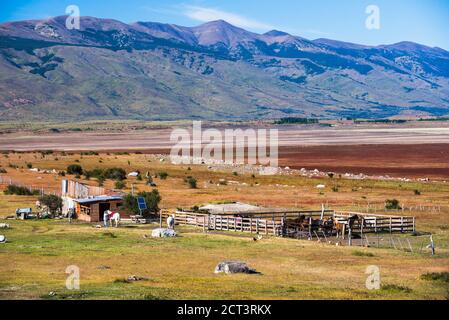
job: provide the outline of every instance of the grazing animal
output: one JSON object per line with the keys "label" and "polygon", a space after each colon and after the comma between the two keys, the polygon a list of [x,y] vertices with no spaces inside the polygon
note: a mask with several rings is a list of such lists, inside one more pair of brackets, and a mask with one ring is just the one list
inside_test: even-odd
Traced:
{"label": "grazing animal", "polygon": [[176,216],[172,215],[170,216],[169,216],[167,220],[167,224],[169,229],[173,230],[175,225],[175,217]]}
{"label": "grazing animal", "polygon": [[337,219],[334,216],[333,219],[334,229],[335,229],[337,233],[336,235],[337,239],[338,239],[340,235],[344,236],[343,233],[344,227],[344,223],[342,223]]}
{"label": "grazing animal", "polygon": [[305,215],[301,215],[300,217],[296,219],[289,222],[289,226],[296,227],[301,231],[304,231],[305,229],[306,221],[306,217]]}
{"label": "grazing animal", "polygon": [[348,218],[348,225],[350,229],[353,229],[355,222],[360,220],[360,217],[358,215],[354,215]]}
{"label": "grazing animal", "polygon": [[109,217],[109,221],[111,226],[112,227],[115,221],[115,228],[118,228],[119,224],[121,220],[121,218],[120,213],[116,212],[113,212],[109,210],[107,212]]}

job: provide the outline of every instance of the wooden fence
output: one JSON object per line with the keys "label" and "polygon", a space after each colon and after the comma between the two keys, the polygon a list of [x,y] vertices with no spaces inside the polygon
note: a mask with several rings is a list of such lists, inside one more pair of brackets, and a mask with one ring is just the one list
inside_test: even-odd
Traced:
{"label": "wooden fence", "polygon": [[[200,213],[177,211],[175,215],[175,220],[178,225],[194,226],[206,230],[226,231],[278,236],[290,236],[294,233],[290,227],[290,223],[301,217],[305,217],[304,231],[311,233],[323,228],[323,224],[315,223],[318,221],[326,221],[334,217],[340,222],[346,224],[350,216],[357,215],[361,218],[356,221],[351,231],[354,233],[403,233],[414,232],[416,228],[416,221],[414,217],[389,216],[379,215],[371,215],[349,212],[338,212],[327,210],[325,211],[302,211],[280,212],[267,212],[245,213],[237,216],[233,215],[216,215]],[[170,214],[164,213],[163,219],[167,218]]]}
{"label": "wooden fence", "polygon": [[340,212],[335,214],[335,218],[343,223],[347,222],[349,217],[356,215],[361,219],[355,221],[353,228],[353,232],[358,233],[382,233],[386,232],[393,233],[410,233],[416,231],[416,218],[408,216],[383,215],[363,214],[354,212]]}

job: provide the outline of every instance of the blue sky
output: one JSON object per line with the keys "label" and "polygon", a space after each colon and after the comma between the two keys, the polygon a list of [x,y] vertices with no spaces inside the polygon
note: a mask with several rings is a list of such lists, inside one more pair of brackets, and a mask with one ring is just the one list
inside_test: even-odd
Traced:
{"label": "blue sky", "polygon": [[[82,15],[116,19],[124,22],[153,21],[192,26],[211,20],[222,19],[249,30],[260,33],[275,29],[281,30],[310,39],[325,38],[371,45],[388,44],[404,41],[412,41],[431,46],[436,46],[449,50],[449,0],[276,0],[158,0],[70,0],[0,0],[0,22],[30,19],[39,19],[65,14],[65,8],[69,5],[78,5]],[[368,16],[365,11],[368,5],[377,5],[380,9],[380,21],[381,25],[379,30],[369,30],[364,26]]]}

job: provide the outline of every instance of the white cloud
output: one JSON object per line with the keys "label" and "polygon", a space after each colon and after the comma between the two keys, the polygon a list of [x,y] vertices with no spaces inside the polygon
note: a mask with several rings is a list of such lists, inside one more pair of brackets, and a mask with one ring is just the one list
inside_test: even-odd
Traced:
{"label": "white cloud", "polygon": [[194,20],[204,22],[208,22],[216,20],[224,20],[230,23],[239,27],[244,28],[269,31],[275,27],[237,14],[236,14],[216,9],[194,6],[185,6],[184,9],[183,14],[188,17]]}

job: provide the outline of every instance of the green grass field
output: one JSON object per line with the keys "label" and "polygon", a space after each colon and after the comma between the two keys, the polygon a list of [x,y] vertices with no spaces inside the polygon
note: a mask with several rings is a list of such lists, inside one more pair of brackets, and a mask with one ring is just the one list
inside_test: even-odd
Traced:
{"label": "green grass field", "polygon": [[[201,229],[180,228],[180,237],[173,239],[144,239],[156,225],[122,227],[118,229],[95,229],[89,224],[73,224],[60,220],[38,221],[10,221],[11,229],[2,231],[10,242],[0,245],[0,299],[326,299],[445,299],[449,297],[448,284],[440,281],[422,280],[421,275],[426,273],[448,271],[449,257],[445,254],[435,257],[384,249],[339,247],[298,240],[269,238],[255,243],[249,236],[230,234],[203,234]],[[227,260],[241,260],[260,271],[263,275],[216,275],[213,270],[218,263]],[[381,270],[382,290],[368,291],[365,286],[366,277],[365,272],[368,265],[378,265]],[[65,289],[66,268],[73,264],[80,268],[80,291],[72,291]],[[146,277],[147,281],[128,283],[122,281],[131,275]],[[56,296],[50,296],[49,292],[56,292]],[[104,265],[111,269],[101,269]]]}

